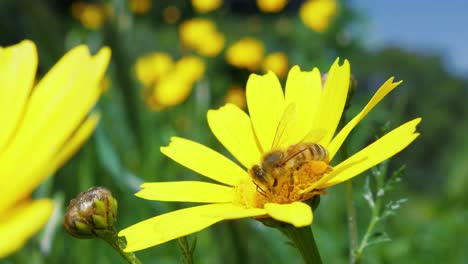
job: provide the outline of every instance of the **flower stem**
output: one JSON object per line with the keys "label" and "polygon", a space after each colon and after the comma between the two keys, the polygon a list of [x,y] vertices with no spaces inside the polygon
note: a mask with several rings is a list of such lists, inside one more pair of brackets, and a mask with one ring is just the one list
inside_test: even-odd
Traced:
{"label": "flower stem", "polygon": [[288,224],[286,225],[279,226],[279,230],[287,236],[294,244],[299,251],[304,260],[305,264],[320,264],[322,263],[320,255],[310,226],[298,228]]}
{"label": "flower stem", "polygon": [[352,182],[351,181],[347,181],[345,185],[346,191],[346,200],[347,216],[347,220],[349,233],[350,249],[349,253],[350,255],[349,257],[350,263],[354,263],[355,257],[355,252],[358,247],[358,234],[356,218],[356,212],[355,208],[353,204],[354,199],[353,198]]}
{"label": "flower stem", "polygon": [[122,239],[118,237],[116,232],[114,230],[110,231],[108,230],[104,230],[106,231],[100,231],[96,232],[98,237],[102,239],[111,245],[129,264],[141,264],[141,262],[136,256],[133,252],[124,252],[124,247],[125,249],[126,245]]}
{"label": "flower stem", "polygon": [[[358,248],[358,232],[356,214],[356,210],[353,203],[354,199],[352,181],[348,180],[345,184],[347,217],[349,244],[350,242],[349,255],[349,263],[355,263],[355,253]],[[349,157],[347,141],[345,141],[342,145],[340,149],[340,154],[341,160],[345,160]],[[345,126],[346,121],[343,115],[339,125],[340,129]]]}

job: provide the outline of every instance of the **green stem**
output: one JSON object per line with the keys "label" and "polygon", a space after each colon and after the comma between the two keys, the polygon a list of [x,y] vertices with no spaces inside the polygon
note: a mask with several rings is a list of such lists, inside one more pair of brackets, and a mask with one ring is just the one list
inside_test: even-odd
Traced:
{"label": "green stem", "polygon": [[305,264],[320,264],[322,263],[320,255],[310,226],[298,228],[288,224],[286,225],[279,226],[279,230],[287,236],[294,244],[299,251],[304,260]]}
{"label": "green stem", "polygon": [[352,263],[355,258],[355,252],[358,246],[358,234],[356,218],[356,212],[355,208],[353,204],[354,199],[353,198],[353,191],[352,182],[348,180],[345,184],[346,192],[346,196],[347,220],[349,233],[350,247],[350,252],[349,250],[350,258],[350,263]]}
{"label": "green stem", "polygon": [[141,264],[141,262],[136,256],[133,252],[124,252],[124,247],[125,249],[126,245],[123,241],[123,240],[118,237],[116,232],[113,229],[112,231],[106,230],[107,231],[103,231],[97,232],[97,236],[107,242],[130,264]]}
{"label": "green stem", "polygon": [[[372,213],[371,220],[361,241],[359,247],[356,247],[354,258],[352,264],[359,264],[363,253],[363,251],[366,246],[370,236],[372,233],[374,228],[378,221],[382,205],[382,201],[381,197],[377,196],[374,205],[372,209]],[[380,190],[384,188],[384,181],[386,177],[388,166],[385,162],[379,167],[379,174],[376,176],[377,190]]]}
{"label": "green stem", "polygon": [[[358,247],[358,232],[356,214],[356,210],[353,203],[354,199],[352,181],[348,180],[345,184],[346,200],[347,220],[349,235],[348,235],[350,243],[349,254],[349,263],[356,263],[356,251]],[[346,140],[340,148],[340,155],[342,160],[346,160],[349,156],[347,142]],[[340,122],[340,129],[344,126],[345,122],[345,118],[343,116]]]}
{"label": "green stem", "polygon": [[185,261],[184,263],[188,264],[192,264],[194,263],[193,258],[194,248],[196,241],[193,242],[192,246],[190,245],[189,244],[186,236],[185,236],[178,239],[179,245],[181,249],[183,257]]}

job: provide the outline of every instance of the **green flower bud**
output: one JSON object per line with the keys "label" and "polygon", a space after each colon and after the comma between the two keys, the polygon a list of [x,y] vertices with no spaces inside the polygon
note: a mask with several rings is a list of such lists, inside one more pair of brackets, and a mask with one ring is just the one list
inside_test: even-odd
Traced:
{"label": "green flower bud", "polygon": [[92,238],[98,236],[97,232],[109,230],[109,231],[113,231],[113,225],[116,219],[117,211],[117,202],[110,191],[103,187],[92,187],[88,191],[80,193],[75,199],[71,200],[66,212],[63,222],[65,229],[73,236],[79,238]]}

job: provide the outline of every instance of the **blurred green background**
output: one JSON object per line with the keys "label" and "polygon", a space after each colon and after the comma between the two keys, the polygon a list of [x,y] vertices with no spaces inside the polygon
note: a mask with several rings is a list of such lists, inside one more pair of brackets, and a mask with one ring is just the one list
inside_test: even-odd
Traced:
{"label": "blurred green background", "polygon": [[[283,8],[278,0],[273,11],[258,7],[256,1],[240,0],[226,0],[214,10],[207,11],[194,7],[191,1],[174,0],[132,1],[121,0],[84,2],[59,0],[1,0],[0,5],[0,46],[10,45],[26,38],[37,43],[40,59],[39,76],[43,75],[70,48],[81,43],[87,44],[94,52],[104,45],[112,48],[112,61],[107,73],[107,89],[95,108],[102,113],[102,119],[94,135],[73,159],[39,188],[34,195],[53,197],[62,203],[62,214],[69,200],[92,186],[105,186],[112,190],[119,202],[119,214],[116,226],[119,230],[137,222],[187,205],[146,201],[133,196],[141,182],[193,179],[200,180],[200,176],[164,157],[158,147],[167,145],[171,136],[182,136],[202,143],[229,155],[210,133],[206,120],[206,110],[221,106],[227,101],[242,104],[243,88],[251,71],[261,74],[268,67],[284,67],[284,62],[275,60],[269,65],[263,57],[254,66],[238,67],[227,59],[231,45],[245,37],[251,37],[261,42],[264,56],[281,51],[287,58],[287,68],[297,64],[308,71],[317,65],[324,74],[336,57],[349,59],[358,86],[346,115],[348,120],[362,108],[381,84],[392,75],[405,82],[385,99],[358,127],[348,139],[349,151],[353,153],[381,135],[384,127],[393,127],[419,116],[424,118],[418,130],[423,134],[414,144],[391,160],[389,166],[392,170],[406,164],[404,175],[389,196],[389,200],[408,199],[395,214],[376,227],[390,236],[391,241],[370,246],[364,252],[363,263],[466,263],[468,259],[468,211],[465,203],[468,198],[468,135],[467,78],[447,67],[442,54],[409,51],[396,45],[370,49],[366,43],[370,23],[368,14],[350,1],[338,1],[330,12],[330,6],[317,7],[311,11],[303,7],[307,1],[289,1]],[[197,238],[195,263],[300,263],[299,255],[279,232],[250,219],[220,223],[188,238]],[[0,263],[121,263],[118,254],[102,241],[73,239],[61,227],[62,215],[55,215],[44,232],[32,239],[24,248]],[[139,78],[135,65],[140,58],[153,52],[163,52],[175,61],[189,55],[197,56],[204,63],[204,74],[183,91],[174,88],[160,92],[182,98],[171,103],[155,102],[159,89],[155,80],[145,85]],[[345,203],[344,186],[337,186],[328,190],[315,214],[313,229],[324,263],[347,263],[349,246]],[[224,40],[219,51],[208,54],[182,41],[181,24],[194,18],[209,19]],[[144,263],[177,263],[182,262],[177,240],[136,253]],[[367,172],[353,180],[359,235],[362,236],[370,218],[370,212],[362,195]],[[202,46],[213,44],[206,32],[194,37],[201,40]],[[302,12],[316,20],[307,24],[298,15]]]}

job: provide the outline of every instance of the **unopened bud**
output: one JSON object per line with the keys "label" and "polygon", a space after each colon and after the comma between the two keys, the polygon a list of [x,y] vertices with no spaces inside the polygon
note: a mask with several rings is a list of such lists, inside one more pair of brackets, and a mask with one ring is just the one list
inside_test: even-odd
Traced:
{"label": "unopened bud", "polygon": [[91,238],[96,237],[98,231],[113,230],[113,223],[115,222],[117,214],[117,202],[110,191],[103,187],[92,187],[88,191],[80,193],[75,199],[71,200],[66,212],[63,222],[65,229],[73,236],[79,238]]}

